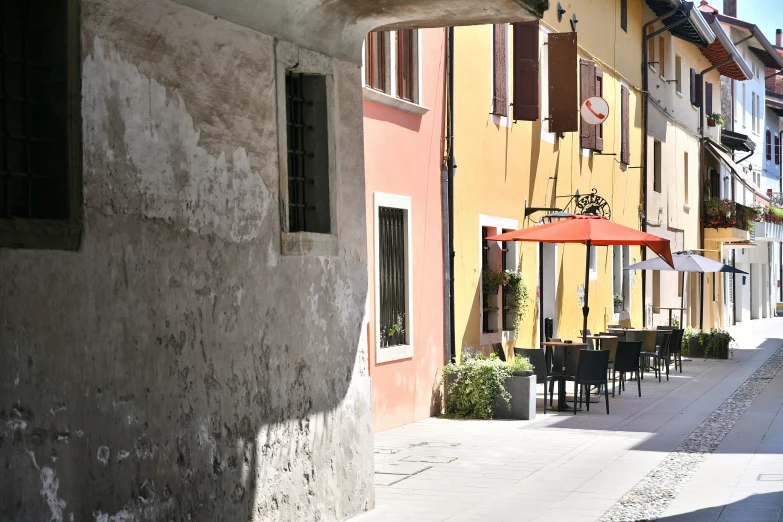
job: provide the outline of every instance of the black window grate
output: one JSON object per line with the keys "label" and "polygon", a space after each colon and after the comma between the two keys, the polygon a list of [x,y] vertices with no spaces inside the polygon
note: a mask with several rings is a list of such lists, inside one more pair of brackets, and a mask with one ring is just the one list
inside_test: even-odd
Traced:
{"label": "black window grate", "polygon": [[379,320],[382,347],[396,346],[407,344],[407,313],[406,262],[406,235],[405,210],[385,207],[379,207],[379,286],[380,316]]}
{"label": "black window grate", "polygon": [[[490,320],[492,311],[490,300],[491,293],[487,291],[488,289],[487,285],[482,280],[482,300],[483,304],[482,311],[482,331],[485,333],[493,332],[494,330]],[[490,234],[488,227],[482,227],[482,278],[486,270],[489,269],[489,241],[486,239]]]}
{"label": "black window grate", "polygon": [[68,169],[67,98],[67,15],[64,2],[49,0],[5,0],[0,7],[0,130],[0,218],[43,219],[67,219],[69,211]]}
{"label": "black window grate", "polygon": [[[502,290],[502,329],[505,331],[511,331],[511,327],[514,323],[514,304],[510,298],[509,289],[505,287]],[[502,268],[503,272],[509,269],[512,265],[509,258],[510,255],[509,242],[500,242],[500,247],[502,263]],[[503,229],[501,233],[506,233],[512,231],[509,229]]]}
{"label": "black window grate", "polygon": [[303,95],[303,75],[288,71],[286,77],[286,100],[287,122],[288,156],[288,194],[289,216],[289,231],[307,231],[307,197],[306,154],[304,139],[305,124],[304,119],[304,109],[305,101]]}

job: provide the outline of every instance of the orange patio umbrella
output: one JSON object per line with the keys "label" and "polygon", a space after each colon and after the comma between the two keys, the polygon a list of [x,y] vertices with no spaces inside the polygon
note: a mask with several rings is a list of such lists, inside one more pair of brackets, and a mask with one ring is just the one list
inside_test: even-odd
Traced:
{"label": "orange patio umbrella", "polygon": [[492,236],[486,238],[487,240],[502,241],[516,241],[550,243],[580,243],[586,245],[585,292],[583,311],[583,339],[585,343],[589,310],[589,270],[591,259],[590,246],[637,245],[646,246],[661,257],[669,265],[674,269],[674,263],[670,249],[670,241],[666,239],[621,225],[598,216],[577,215],[564,220]]}

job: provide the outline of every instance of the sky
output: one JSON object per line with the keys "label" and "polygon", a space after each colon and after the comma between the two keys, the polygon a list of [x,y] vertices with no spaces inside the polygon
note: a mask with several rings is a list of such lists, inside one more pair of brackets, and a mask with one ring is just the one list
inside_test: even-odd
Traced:
{"label": "sky", "polygon": [[[775,43],[775,30],[779,28],[783,29],[783,0],[737,0],[737,18],[756,25],[761,29],[767,39],[774,45]],[[723,0],[708,0],[709,4],[723,12]],[[699,5],[698,0],[694,4]]]}

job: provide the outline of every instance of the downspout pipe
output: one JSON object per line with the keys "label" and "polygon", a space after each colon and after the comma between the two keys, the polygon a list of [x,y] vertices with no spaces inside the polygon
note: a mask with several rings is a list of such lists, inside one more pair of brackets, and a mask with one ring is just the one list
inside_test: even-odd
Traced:
{"label": "downspout pipe", "polygon": [[446,245],[448,257],[448,311],[449,337],[448,341],[449,349],[449,361],[456,361],[455,319],[454,270],[454,199],[453,185],[456,165],[454,155],[454,27],[448,27],[447,92],[447,116],[448,120],[447,133],[447,155],[446,159],[447,177],[448,245]]}
{"label": "downspout pipe", "polygon": [[[642,94],[643,98],[642,109],[643,132],[642,155],[642,206],[641,213],[643,217],[641,221],[642,231],[647,232],[647,216],[648,202],[647,193],[648,165],[648,122],[649,84],[647,67],[649,59],[648,50],[648,43],[649,39],[668,29],[667,27],[648,35],[648,28],[661,21],[672,16],[678,12],[679,6],[670,11],[648,22],[643,26],[642,35],[642,62],[641,66],[642,80]],[[642,305],[643,325],[646,326],[646,296],[647,270],[642,270]],[[641,248],[641,255],[642,261],[646,260],[646,248]]]}
{"label": "downspout pipe", "polygon": [[[780,291],[780,302],[783,302],[783,242],[779,243],[780,257],[779,261],[780,263],[780,275],[779,279]],[[780,186],[780,193],[783,194],[783,159],[779,164],[780,176],[779,180]],[[783,130],[779,132],[779,141],[783,147]]]}

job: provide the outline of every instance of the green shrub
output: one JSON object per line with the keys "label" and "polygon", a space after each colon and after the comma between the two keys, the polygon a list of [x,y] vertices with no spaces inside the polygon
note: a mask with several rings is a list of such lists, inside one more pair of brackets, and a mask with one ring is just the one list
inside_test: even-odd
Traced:
{"label": "green shrub", "polygon": [[528,357],[516,355],[508,364],[512,372],[519,371],[532,371],[534,368]]}
{"label": "green shrub", "polygon": [[489,419],[493,418],[493,411],[496,397],[500,396],[510,408],[510,395],[505,388],[505,380],[512,376],[512,367],[498,358],[494,353],[488,358],[480,354],[476,354],[463,350],[462,364],[450,363],[444,367],[442,374],[442,382],[449,382],[448,376],[454,376],[447,389],[446,413],[452,416],[464,418]]}

